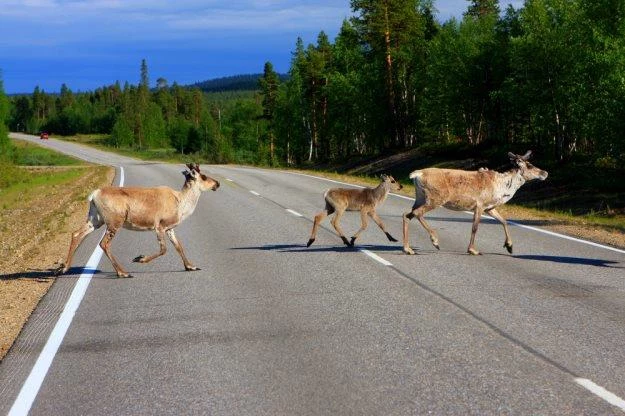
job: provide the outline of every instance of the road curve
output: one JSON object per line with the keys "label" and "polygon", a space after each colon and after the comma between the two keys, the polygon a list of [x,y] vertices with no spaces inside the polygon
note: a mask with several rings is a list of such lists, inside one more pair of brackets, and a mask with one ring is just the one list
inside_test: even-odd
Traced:
{"label": "road curve", "polygon": [[[512,226],[515,255],[506,254],[502,226],[486,218],[478,231],[477,244],[483,256],[465,255],[471,228],[471,216],[438,208],[427,216],[439,233],[441,248],[438,252],[415,220],[410,226],[411,240],[419,255],[403,256],[400,243],[390,243],[372,221],[354,249],[344,247],[326,219],[313,246],[306,248],[314,214],[323,208],[323,191],[337,184],[322,179],[276,170],[204,165],[203,171],[221,182],[220,190],[203,194],[195,212],[176,231],[190,259],[203,270],[187,273],[171,244],[166,255],[145,266],[130,262],[133,257],[158,251],[155,234],[121,231],[113,242],[113,251],[135,278],[118,280],[108,259],[102,258],[28,408],[32,415],[186,414],[323,415],[489,414],[618,415],[625,410],[625,252]],[[101,235],[100,230],[88,237],[78,251],[70,275],[59,277],[0,366],[0,415],[18,407],[17,399]],[[143,162],[52,139],[44,144],[92,162],[116,166],[126,185],[181,187],[183,166]],[[408,199],[392,195],[378,211],[390,232],[401,241],[401,214],[412,206]],[[359,227],[359,215],[347,213],[341,223],[349,235]]]}

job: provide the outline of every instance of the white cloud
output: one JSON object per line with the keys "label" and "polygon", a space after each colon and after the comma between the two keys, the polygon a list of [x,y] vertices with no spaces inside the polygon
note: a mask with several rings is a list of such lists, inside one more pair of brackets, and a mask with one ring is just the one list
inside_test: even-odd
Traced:
{"label": "white cloud", "polygon": [[219,29],[224,30],[275,32],[302,30],[315,30],[332,25],[338,28],[342,19],[349,16],[349,9],[336,7],[301,6],[289,8],[277,8],[270,10],[255,9],[241,10],[231,10],[225,9],[209,10],[193,15],[175,15],[167,19],[167,23],[172,29],[193,31],[195,30],[208,31]]}

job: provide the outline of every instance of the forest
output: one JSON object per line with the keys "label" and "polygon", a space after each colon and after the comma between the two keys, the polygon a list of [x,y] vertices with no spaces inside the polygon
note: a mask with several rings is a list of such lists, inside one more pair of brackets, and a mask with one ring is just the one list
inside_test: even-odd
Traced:
{"label": "forest", "polygon": [[253,91],[202,92],[201,83],[187,87],[159,78],[151,85],[146,60],[141,61],[138,85],[116,83],[88,92],[74,93],[65,83],[55,95],[35,88],[32,94],[12,96],[0,101],[0,116],[5,117],[10,130],[35,133],[44,130],[57,135],[101,134],[109,146],[139,149],[171,149],[207,162],[231,162],[281,166],[295,166],[339,163],[358,157],[391,153],[423,146],[457,146],[468,149],[489,146],[524,151],[530,147],[545,161],[564,164],[581,157],[600,167],[622,167],[625,157],[625,2],[618,0],[526,0],[521,8],[501,10],[498,0],[470,0],[461,19],[437,20],[434,0],[350,0],[353,17],[344,21],[333,41],[322,31],[314,44],[305,45],[302,39],[295,39],[288,76],[277,75],[270,61],[266,63]]}

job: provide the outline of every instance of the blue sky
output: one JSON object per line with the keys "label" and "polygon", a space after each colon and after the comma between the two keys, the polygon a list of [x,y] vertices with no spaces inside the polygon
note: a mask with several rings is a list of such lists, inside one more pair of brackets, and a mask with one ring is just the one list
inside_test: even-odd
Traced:
{"label": "blue sky", "polygon": [[[6,93],[32,92],[37,85],[49,92],[57,92],[64,82],[74,91],[85,91],[116,82],[138,84],[140,63],[143,58],[147,60],[151,85],[160,77],[183,84],[230,75],[262,72],[265,61],[271,61],[278,72],[287,72],[297,36],[302,37],[305,43],[315,42],[317,34],[323,29],[333,40],[343,19],[352,16],[348,0],[87,0],[0,0],[0,68]],[[435,2],[440,21],[461,16],[469,3],[465,0],[439,0]],[[501,8],[510,3],[519,8],[523,1],[502,1]]]}

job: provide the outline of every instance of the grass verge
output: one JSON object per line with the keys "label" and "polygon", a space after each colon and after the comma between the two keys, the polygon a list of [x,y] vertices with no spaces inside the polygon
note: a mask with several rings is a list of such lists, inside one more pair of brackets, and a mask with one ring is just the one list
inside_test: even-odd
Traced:
{"label": "grass verge", "polygon": [[[111,183],[115,171],[109,167],[84,165],[79,161],[38,146],[15,141],[15,146],[11,151],[11,159],[0,163],[0,178],[2,185],[0,189],[0,361],[4,357],[26,321],[40,300],[52,284],[51,271],[57,262],[65,256],[69,245],[70,233],[84,222],[88,204],[85,197],[95,188]],[[34,165],[30,166],[16,166],[11,160]],[[44,162],[62,166],[41,166]]]}

